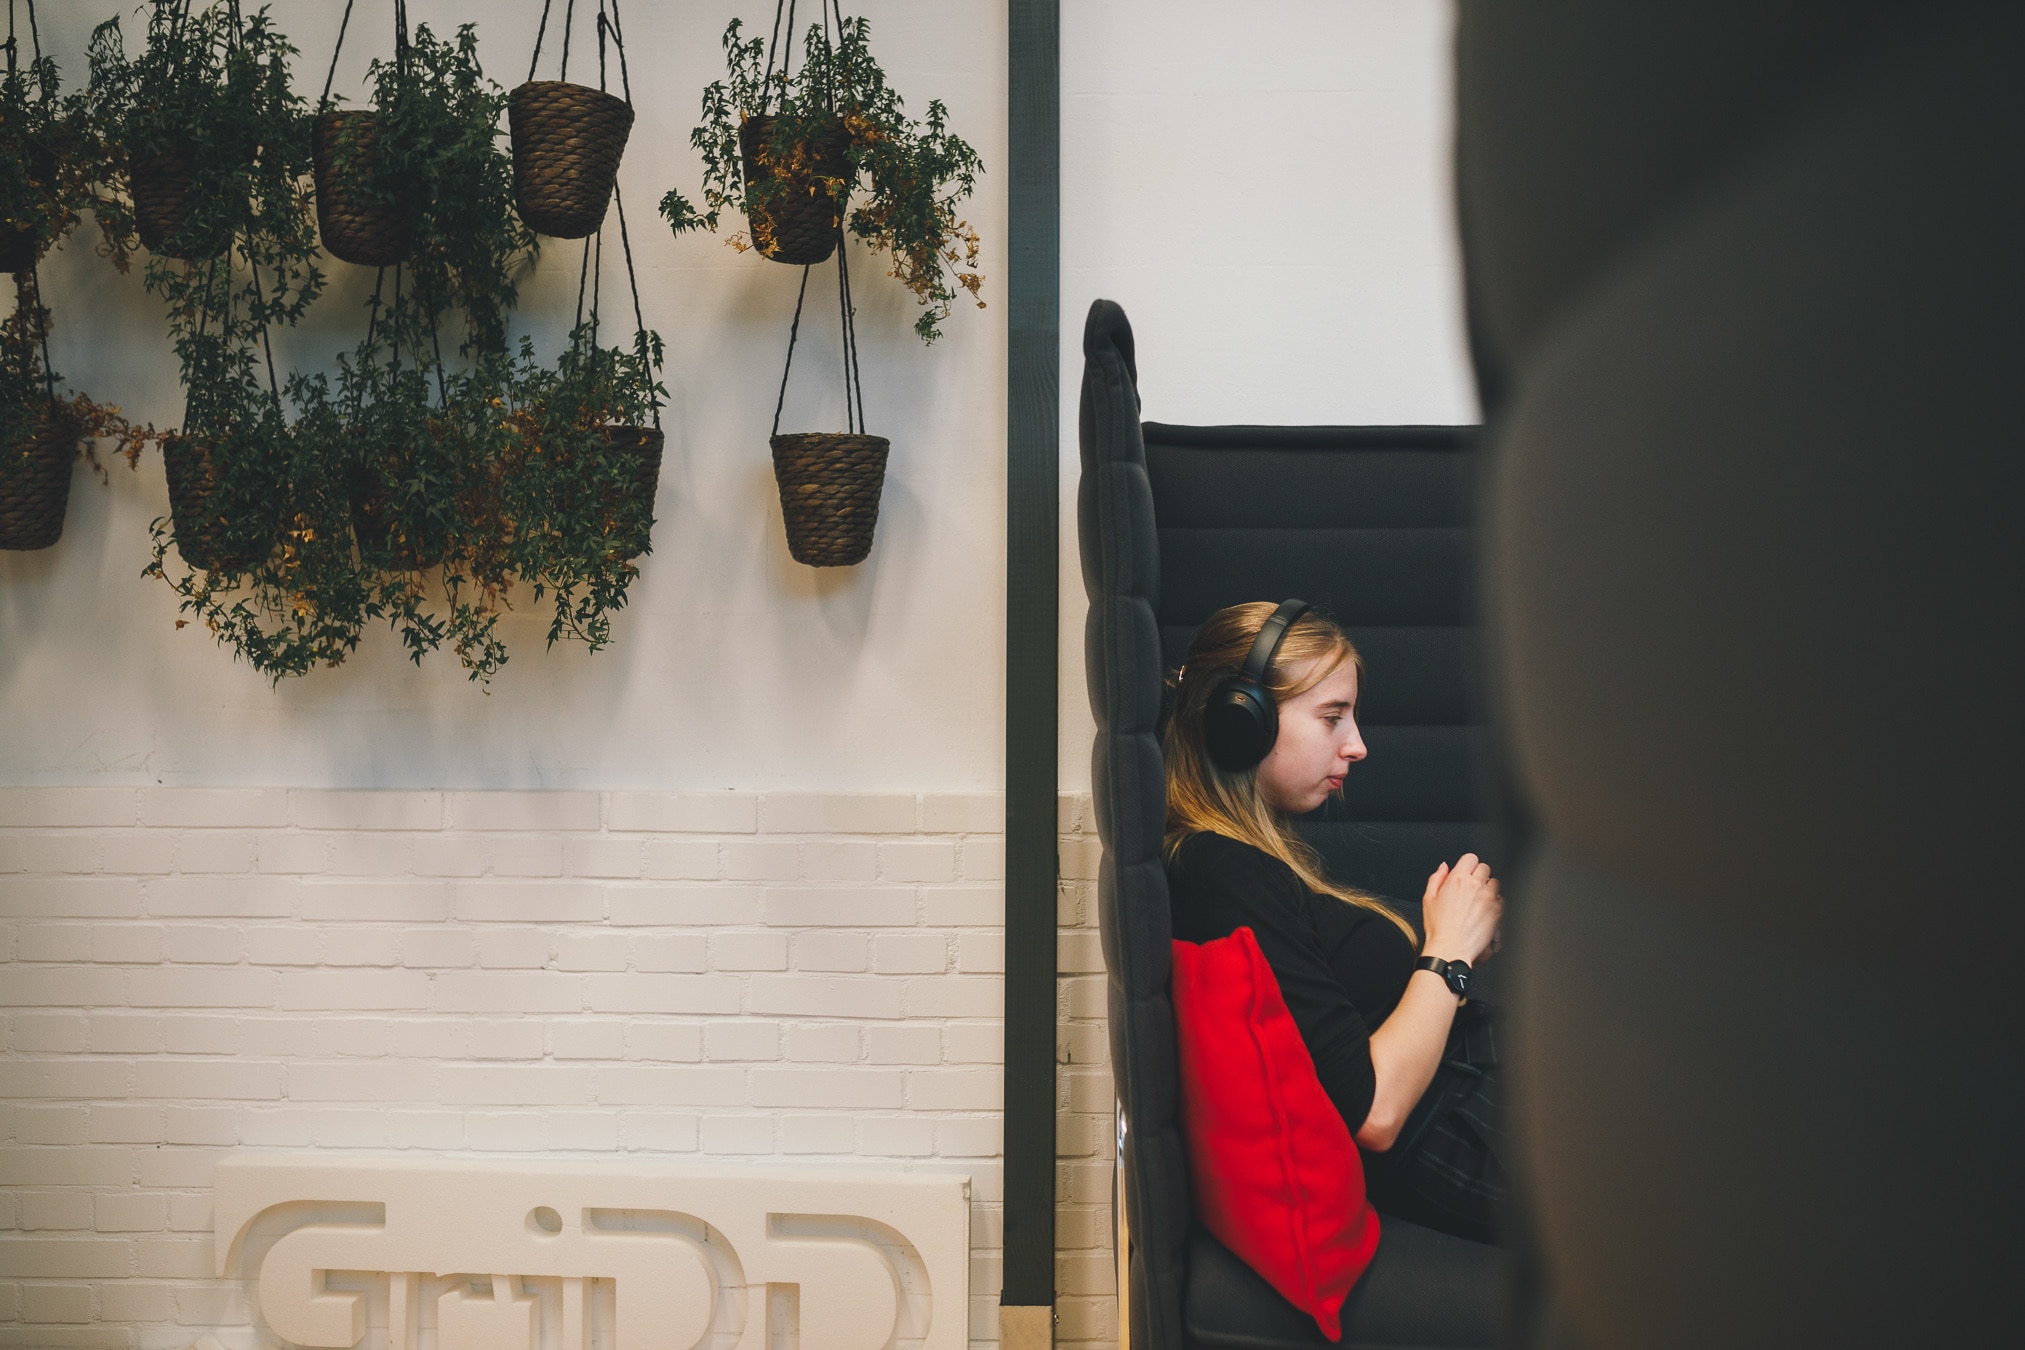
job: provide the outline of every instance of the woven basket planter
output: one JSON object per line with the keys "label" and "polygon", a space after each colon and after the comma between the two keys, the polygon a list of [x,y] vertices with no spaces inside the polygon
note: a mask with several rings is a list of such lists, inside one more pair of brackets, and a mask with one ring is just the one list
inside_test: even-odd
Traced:
{"label": "woven basket planter", "polygon": [[[406,257],[410,244],[411,204],[408,193],[398,193],[392,201],[375,200],[375,194],[362,185],[371,181],[379,159],[377,113],[369,110],[323,111],[314,120],[312,135],[315,192],[319,229],[323,246],[340,261],[371,267],[394,265]],[[348,135],[353,143],[349,172],[339,172],[340,151]]]}
{"label": "woven basket planter", "polygon": [[188,259],[205,255],[193,249],[165,250],[164,243],[180,229],[192,185],[193,157],[189,151],[173,150],[152,155],[136,156],[130,162],[130,181],[136,229],[142,244],[151,251],[178,258]]}
{"label": "woven basket planter", "polygon": [[798,562],[817,567],[853,565],[864,560],[871,548],[890,443],[886,438],[860,434],[834,433],[793,433],[771,437],[772,454],[791,556]]}
{"label": "woven basket planter", "polygon": [[603,434],[608,454],[625,457],[629,470],[622,490],[607,504],[613,521],[614,550],[617,557],[626,561],[649,551],[654,506],[666,437],[660,428],[628,426],[605,427]]}
{"label": "woven basket planter", "polygon": [[524,222],[537,233],[565,239],[584,238],[598,231],[613,192],[617,170],[634,120],[634,110],[621,98],[587,86],[559,81],[529,81],[510,93],[508,111],[515,180],[516,206]]}
{"label": "woven basket planter", "polygon": [[[756,116],[743,119],[739,129],[750,227],[754,247],[767,259],[794,265],[812,265],[826,260],[834,250],[843,213],[825,180],[848,176],[848,132],[840,118],[821,124],[816,134],[798,144],[787,163],[775,163],[769,141],[775,117]],[[776,180],[785,182],[785,190],[762,207],[752,205],[754,185]]]}
{"label": "woven basket planter", "polygon": [[50,547],[60,539],[70,491],[72,468],[79,441],[79,429],[69,410],[59,406],[44,406],[33,432],[19,448],[0,451],[6,461],[0,468],[0,550],[34,550]]}
{"label": "woven basket planter", "polygon": [[229,520],[214,500],[218,482],[209,444],[201,439],[172,434],[162,444],[171,510],[173,534],[177,550],[190,567],[206,570],[245,571],[265,560],[272,539],[250,539],[245,523]]}
{"label": "woven basket planter", "polygon": [[370,565],[390,570],[423,571],[440,565],[449,551],[449,527],[444,524],[428,523],[420,530],[401,529],[393,516],[391,495],[382,484],[372,489],[355,492],[351,501],[351,516],[354,534],[362,559]]}
{"label": "woven basket planter", "polygon": [[[347,485],[353,534],[362,560],[372,567],[389,570],[424,571],[443,563],[450,549],[453,519],[462,519],[468,511],[467,484],[453,480],[442,464],[431,466],[416,463],[418,455],[428,455],[412,446],[397,452],[398,459],[388,464],[384,453],[365,450],[363,433],[353,432],[352,468]],[[393,483],[419,479],[427,482],[427,500],[397,503]],[[447,498],[456,508],[446,513],[427,509]],[[439,426],[435,434],[448,434]]]}

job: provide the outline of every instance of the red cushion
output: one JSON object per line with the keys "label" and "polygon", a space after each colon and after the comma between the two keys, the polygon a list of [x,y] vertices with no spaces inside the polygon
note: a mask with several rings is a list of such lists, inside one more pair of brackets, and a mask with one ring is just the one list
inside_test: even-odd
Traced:
{"label": "red cushion", "polygon": [[1311,1315],[1329,1341],[1341,1340],[1340,1308],[1348,1292],[1371,1262],[1379,1241],[1379,1220],[1366,1198],[1361,1160],[1349,1128],[1318,1081],[1313,1061],[1250,927],[1240,928],[1224,939],[1202,944],[1174,941],[1172,993],[1179,1043],[1182,1125],[1187,1145],[1195,1205],[1209,1231],[1291,1303]]}

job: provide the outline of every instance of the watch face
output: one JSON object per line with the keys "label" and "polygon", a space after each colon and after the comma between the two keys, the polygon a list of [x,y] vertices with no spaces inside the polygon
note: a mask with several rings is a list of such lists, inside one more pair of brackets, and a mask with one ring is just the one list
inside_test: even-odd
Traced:
{"label": "watch face", "polygon": [[1459,997],[1467,996],[1472,971],[1466,963],[1457,961],[1449,963],[1445,978],[1452,992]]}

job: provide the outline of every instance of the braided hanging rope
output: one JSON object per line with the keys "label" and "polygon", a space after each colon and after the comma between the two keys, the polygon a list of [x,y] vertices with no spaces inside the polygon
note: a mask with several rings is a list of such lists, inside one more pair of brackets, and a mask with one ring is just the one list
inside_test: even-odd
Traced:
{"label": "braided hanging rope", "polygon": [[[794,181],[766,210],[747,209],[755,245],[766,258],[803,266],[769,440],[790,553],[797,562],[812,566],[848,566],[864,560],[871,548],[890,443],[867,430],[842,206],[828,182],[851,177],[847,133],[839,117],[832,126],[819,128],[804,148],[806,182]],[[809,432],[782,434],[779,429],[807,292],[810,267],[836,254],[846,427],[842,433]],[[773,174],[771,138],[776,119],[769,113],[777,63],[784,98],[793,56],[796,11],[794,0],[777,0],[760,110],[742,120],[739,131],[748,198],[753,182]],[[845,32],[839,0],[819,3],[823,49],[834,56]],[[820,92],[825,111],[835,114],[837,90],[828,83]]]}
{"label": "braided hanging rope", "polygon": [[[217,500],[223,470],[214,457],[218,447],[208,436],[188,433],[191,407],[186,395],[185,431],[167,436],[162,445],[174,543],[187,565],[206,571],[243,571],[261,564],[273,541],[231,517],[228,504]],[[269,382],[269,396],[278,420],[284,416],[263,281],[258,262],[241,246],[249,266],[253,307],[260,315],[260,340]],[[238,293],[231,283],[232,253],[239,237],[236,230],[226,238],[222,251],[207,257],[203,295],[214,295],[219,264],[226,268],[224,331],[228,332],[237,308]],[[244,20],[238,0],[229,0],[230,25],[226,31],[228,51],[237,51],[244,40]],[[208,325],[208,308],[199,308],[197,331],[200,338]],[[177,23],[188,17],[188,0],[176,16]],[[138,175],[134,184],[138,217],[140,198]],[[186,170],[182,191],[189,189]]]}
{"label": "braided hanging rope", "polygon": [[[0,273],[18,274],[33,268],[50,241],[45,234],[48,211],[39,209],[31,214],[31,223],[0,230]],[[46,146],[30,145],[22,147],[26,152],[26,166],[30,177],[48,180],[48,190],[53,191],[58,166],[54,155]],[[4,46],[7,72],[10,80],[18,76],[18,45],[15,0],[8,0],[8,31]],[[27,13],[33,52],[32,61],[37,64],[42,60],[34,1],[28,0]],[[49,90],[42,87],[39,102],[46,108],[49,101]]]}
{"label": "braided hanging rope", "polygon": [[[29,270],[32,301],[38,317],[37,329],[41,348],[45,394],[53,411],[57,402],[48,333],[49,326],[41,302],[39,267],[40,242],[31,236]],[[17,73],[17,40],[15,32],[15,0],[9,0],[9,32],[6,46],[9,75]],[[26,9],[31,35],[32,60],[38,64],[42,58],[36,14],[35,0],[27,0]],[[17,292],[17,308],[23,298]],[[67,494],[67,472],[65,490]]]}
{"label": "braided hanging rope", "polygon": [[[25,257],[10,258],[17,275],[17,321],[30,329],[41,349],[42,381],[46,400],[36,415],[34,428],[20,447],[5,452],[15,459],[0,482],[0,549],[25,551],[51,547],[61,537],[80,432],[74,413],[57,397],[49,343],[47,312],[41,301],[39,258],[43,242],[39,231],[31,226],[18,241]],[[18,45],[15,2],[9,0],[6,57],[9,76],[18,74]],[[34,0],[27,0],[27,15],[33,63],[42,59]],[[29,367],[33,356],[24,352],[21,365]]]}
{"label": "braided hanging rope", "polygon": [[[855,335],[855,308],[851,294],[844,240],[839,237],[837,244],[839,286],[840,332],[842,339],[847,432],[864,433],[866,426],[863,405],[861,366]],[[810,266],[805,266],[796,304],[771,433],[777,436],[806,296]]]}
{"label": "braided hanging rope", "polygon": [[[526,81],[534,82],[547,28],[553,0],[544,0],[532,57]],[[562,46],[558,81],[566,81],[569,60],[570,40],[574,11],[575,0],[567,0],[562,29]]]}
{"label": "braided hanging rope", "polygon": [[321,113],[328,105],[340,52],[344,42],[353,8],[354,0],[347,0],[345,5],[324,88],[318,102],[318,112]]}
{"label": "braided hanging rope", "polygon": [[[625,268],[636,322],[634,348],[641,360],[640,379],[651,389],[653,377],[635,264],[616,169],[632,117],[629,74],[616,0],[600,0],[593,20],[598,44],[598,88],[556,82],[531,81],[512,92],[509,110],[513,130],[518,188],[522,161],[523,131],[530,119],[524,107],[536,112],[564,107],[567,99],[577,108],[589,107],[594,117],[623,113],[624,122],[610,151],[610,164],[595,203],[595,215],[586,209],[568,236],[584,238],[572,334],[583,333],[594,348],[601,332],[603,229],[607,198],[616,208]],[[612,531],[608,541],[613,556],[625,562],[647,551],[665,441],[657,403],[651,400],[652,426],[608,424],[599,428],[604,454],[624,466],[620,486],[607,499]],[[609,55],[617,55],[623,98],[608,93]],[[545,233],[562,233],[530,217],[529,224]]]}
{"label": "braided hanging rope", "polygon": [[867,433],[846,248],[839,224],[834,248],[838,261],[838,291],[844,366],[845,432],[780,433],[779,427],[811,267],[804,266],[770,438],[770,444],[790,552],[795,561],[812,566],[849,566],[864,560],[872,546],[890,441]]}
{"label": "braided hanging rope", "polygon": [[[210,472],[208,457],[190,436],[172,431],[162,442],[173,541],[188,567],[210,569],[215,554],[211,546],[221,524],[214,518],[207,518],[204,509],[216,479]],[[216,258],[207,260],[204,293],[209,296],[215,280]],[[208,326],[208,310],[199,308],[196,336],[201,341]],[[189,424],[192,402],[187,389],[183,422]]]}

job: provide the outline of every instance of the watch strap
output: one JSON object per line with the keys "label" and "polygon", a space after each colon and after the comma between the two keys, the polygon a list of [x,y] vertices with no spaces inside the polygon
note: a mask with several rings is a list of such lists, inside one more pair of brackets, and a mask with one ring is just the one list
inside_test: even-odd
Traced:
{"label": "watch strap", "polygon": [[1414,964],[1413,970],[1429,970],[1439,976],[1458,999],[1459,1003],[1467,1001],[1467,990],[1471,969],[1466,962],[1447,960],[1431,956],[1421,956]]}

